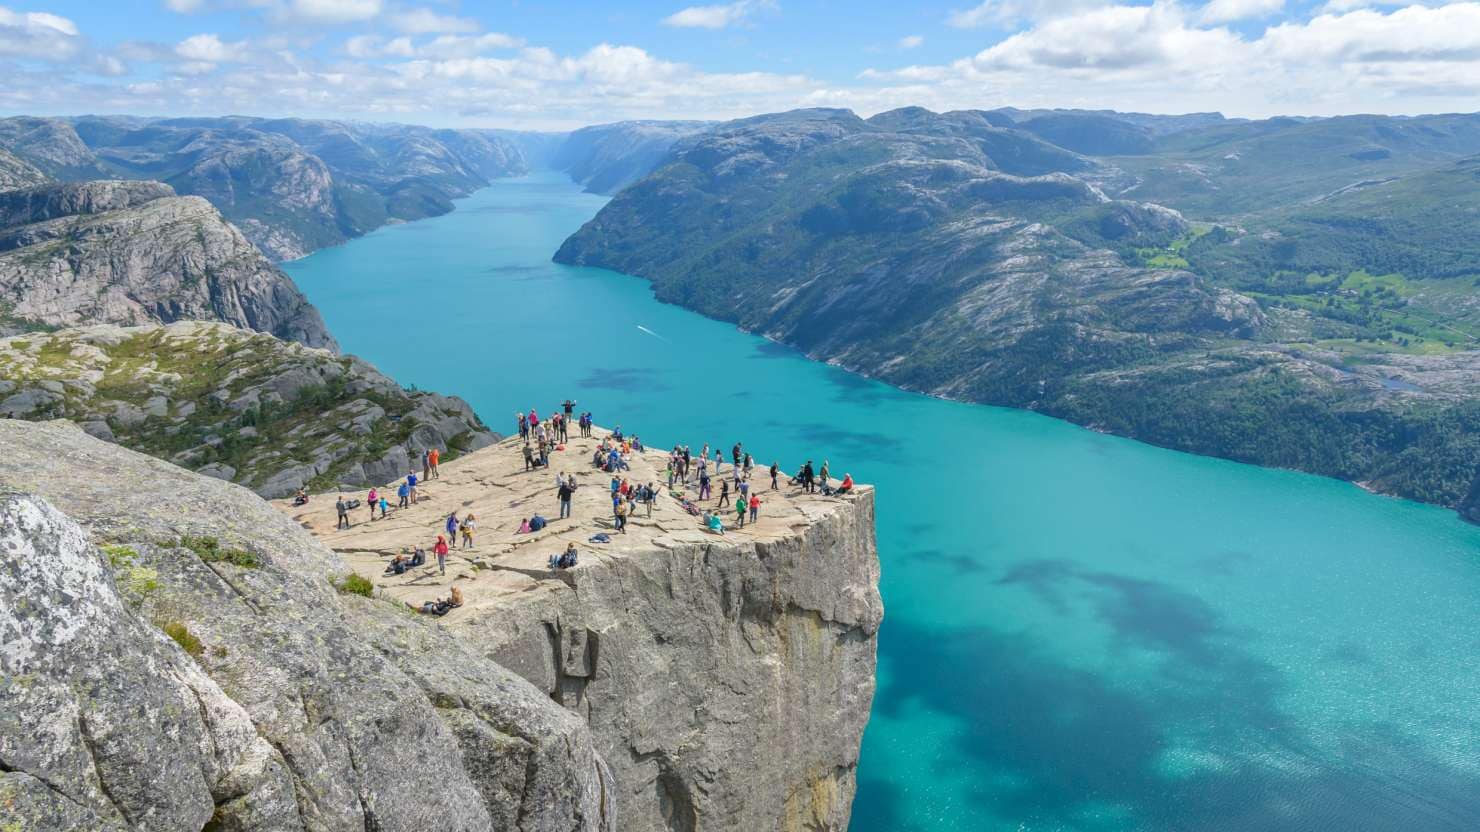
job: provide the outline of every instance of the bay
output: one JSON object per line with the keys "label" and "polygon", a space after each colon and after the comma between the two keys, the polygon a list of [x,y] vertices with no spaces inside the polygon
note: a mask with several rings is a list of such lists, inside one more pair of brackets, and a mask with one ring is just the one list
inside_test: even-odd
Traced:
{"label": "bay", "polygon": [[495,430],[509,433],[517,410],[547,410],[571,395],[603,425],[619,425],[655,446],[745,443],[761,463],[792,469],[808,458],[875,485],[886,621],[880,636],[879,686],[860,767],[852,830],[1475,830],[1480,821],[1480,531],[1443,509],[1371,495],[1343,482],[1166,451],[1025,412],[948,402],[908,394],[816,362],[732,327],[656,301],[644,281],[602,270],[558,265],[549,260],[562,241],[605,204],[558,174],[540,173],[482,189],[443,217],[388,228],[284,266],[321,311],[341,345],[404,383],[466,397]]}

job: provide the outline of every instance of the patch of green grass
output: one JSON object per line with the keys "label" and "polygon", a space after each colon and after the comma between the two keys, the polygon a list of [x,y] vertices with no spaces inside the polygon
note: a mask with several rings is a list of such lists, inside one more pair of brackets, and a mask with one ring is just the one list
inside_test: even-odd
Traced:
{"label": "patch of green grass", "polygon": [[204,646],[200,639],[192,633],[184,623],[177,621],[169,621],[160,626],[162,631],[173,640],[187,653],[192,656],[197,657],[203,653]]}
{"label": "patch of green grass", "polygon": [[368,598],[373,596],[374,586],[370,580],[356,573],[349,573],[334,584],[337,590],[344,594],[354,594],[363,596]]}
{"label": "patch of green grass", "polygon": [[182,536],[174,545],[181,548],[189,549],[207,563],[223,562],[246,568],[259,568],[262,563],[261,558],[255,553],[239,548],[222,547],[218,539],[211,536]]}
{"label": "patch of green grass", "polygon": [[110,565],[117,570],[133,565],[137,557],[138,553],[133,547],[121,544],[109,544],[100,547],[108,559]]}

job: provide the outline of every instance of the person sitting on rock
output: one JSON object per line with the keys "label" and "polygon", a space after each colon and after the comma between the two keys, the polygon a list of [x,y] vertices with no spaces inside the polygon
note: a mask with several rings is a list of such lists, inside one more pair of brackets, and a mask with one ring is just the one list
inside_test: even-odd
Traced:
{"label": "person sitting on rock", "polygon": [[296,506],[301,506],[309,502],[309,496],[303,488],[299,488],[294,497],[292,505]]}
{"label": "person sitting on rock", "polygon": [[532,517],[529,522],[531,532],[538,532],[544,529],[547,524],[547,520],[542,516],[537,514]]}
{"label": "person sitting on rock", "polygon": [[712,513],[706,510],[703,514],[703,523],[706,530],[711,533],[723,535],[724,531],[721,518],[718,513]]}
{"label": "person sitting on rock", "polygon": [[578,559],[577,549],[574,542],[569,542],[565,551],[557,555],[552,555],[549,560],[549,565],[552,570],[573,568],[577,565]]}
{"label": "person sitting on rock", "polygon": [[526,534],[531,533],[532,530],[530,520],[526,517],[521,523],[515,534]]}
{"label": "person sitting on rock", "polygon": [[425,565],[427,559],[425,550],[422,547],[418,546],[414,548],[408,567],[413,568]]}
{"label": "person sitting on rock", "polygon": [[405,573],[408,569],[412,568],[411,560],[405,553],[396,555],[388,565],[384,573],[386,575],[400,575]]}

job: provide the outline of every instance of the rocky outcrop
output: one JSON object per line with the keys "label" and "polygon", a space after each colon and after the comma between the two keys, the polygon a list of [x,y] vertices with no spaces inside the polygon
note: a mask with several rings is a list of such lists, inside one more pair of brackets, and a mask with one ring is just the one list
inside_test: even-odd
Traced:
{"label": "rocky outcrop", "polygon": [[337,556],[250,492],[96,440],[65,423],[0,423],[0,582],[0,829],[213,830],[613,830],[619,827],[613,782],[580,719],[458,638],[388,602],[336,591],[330,582],[346,570]]}
{"label": "rocky outcrop", "polygon": [[336,347],[321,318],[285,273],[273,266],[202,197],[174,197],[167,185],[147,182],[99,181],[41,186],[0,194],[0,215],[7,219],[0,231],[0,313],[11,322],[9,329],[101,323],[136,324],[195,319],[221,321],[317,347]]}
{"label": "rocky outcrop", "polygon": [[875,636],[882,617],[873,531],[872,492],[834,513],[815,517],[782,540],[721,545],[702,539],[659,546],[636,557],[592,558],[569,586],[511,597],[454,625],[455,630],[587,720],[614,775],[626,830],[847,830],[859,749],[874,690]]}
{"label": "rocky outcrop", "polygon": [[77,422],[90,433],[215,477],[243,484],[270,498],[289,495],[311,483],[323,488],[382,484],[420,466],[421,451],[435,446],[449,459],[495,440],[465,401],[428,392],[409,392],[364,361],[216,323],[182,322],[138,327],[94,326],[0,339],[0,416],[33,420],[64,418]]}
{"label": "rocky outcrop", "polygon": [[[873,524],[873,490],[864,485],[845,497],[792,489],[764,490],[758,519],[739,528],[727,511],[724,536],[711,534],[666,490],[619,533],[612,528],[609,477],[586,464],[600,440],[573,436],[551,463],[577,480],[570,518],[558,518],[548,471],[525,471],[517,438],[459,458],[422,487],[420,501],[372,522],[357,508],[350,529],[338,529],[331,493],[282,510],[339,552],[356,572],[389,596],[417,605],[459,586],[467,603],[444,618],[444,626],[585,719],[612,771],[623,830],[836,830],[847,829],[861,739],[874,691],[876,636],[882,615]],[[451,511],[477,518],[476,546],[454,549],[444,575],[433,565],[387,576],[387,557],[430,542]],[[662,482],[665,453],[633,453],[623,475],[633,482]],[[569,544],[580,550],[579,567],[555,574],[546,560]],[[517,534],[521,520],[539,511],[554,519],[539,533]],[[607,544],[590,541],[598,531],[610,534]]]}

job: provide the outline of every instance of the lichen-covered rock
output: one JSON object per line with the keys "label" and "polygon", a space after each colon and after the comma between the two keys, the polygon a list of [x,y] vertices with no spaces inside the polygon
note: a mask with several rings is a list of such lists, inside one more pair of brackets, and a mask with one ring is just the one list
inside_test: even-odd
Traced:
{"label": "lichen-covered rock", "polygon": [[207,201],[198,197],[176,197],[167,184],[144,182],[96,181],[45,185],[0,194],[0,331],[39,326],[51,327],[101,323],[136,324],[194,319],[221,321],[319,347],[336,347],[319,314],[287,275],[273,265]]}
{"label": "lichen-covered rock", "polygon": [[582,721],[475,649],[391,602],[336,593],[329,580],[345,570],[338,557],[250,492],[89,437],[71,424],[0,420],[0,518],[0,828],[363,830],[614,830],[618,799]]}
{"label": "lichen-covered rock", "polygon": [[487,445],[495,439],[463,399],[405,390],[364,361],[216,323],[181,322],[138,327],[97,326],[0,338],[0,415],[33,420],[65,418],[81,423],[92,435],[161,457],[216,478],[239,482],[270,498],[286,496],[311,483],[323,488],[385,484],[420,466],[421,451],[437,446],[446,458]]}

